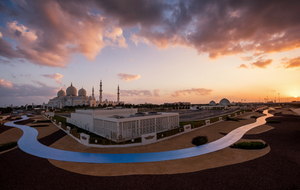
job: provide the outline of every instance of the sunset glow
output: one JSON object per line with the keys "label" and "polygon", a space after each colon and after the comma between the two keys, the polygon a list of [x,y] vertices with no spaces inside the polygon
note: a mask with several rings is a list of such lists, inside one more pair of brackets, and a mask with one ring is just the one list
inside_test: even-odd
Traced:
{"label": "sunset glow", "polygon": [[94,86],[97,101],[99,96],[99,80],[103,81],[103,98],[116,101],[117,97],[117,86],[120,86],[121,101],[136,104],[140,103],[191,102],[192,104],[207,103],[212,100],[219,102],[223,97],[235,102],[259,102],[280,100],[289,102],[291,97],[297,98],[300,94],[300,1],[267,2],[263,1],[187,1],[148,1],[142,0],[118,1],[63,1],[51,0],[43,2],[32,0],[16,1],[5,1],[0,4],[0,106],[9,105],[41,104],[54,97],[61,88],[65,90],[72,83],[77,89],[84,88],[90,97]]}

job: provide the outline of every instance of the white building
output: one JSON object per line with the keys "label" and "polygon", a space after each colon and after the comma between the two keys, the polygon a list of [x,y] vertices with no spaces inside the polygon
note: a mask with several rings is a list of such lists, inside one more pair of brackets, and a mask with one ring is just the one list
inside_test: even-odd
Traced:
{"label": "white building", "polygon": [[200,106],[193,106],[189,108],[192,110],[197,110],[202,109],[200,110],[208,109],[212,109],[216,110],[215,109],[219,110],[226,109],[232,109],[237,107],[228,107],[231,105],[228,99],[224,98],[219,102],[218,106],[215,102],[216,101],[210,101],[208,105]]}
{"label": "white building", "polygon": [[71,87],[70,85],[66,90],[66,92],[63,90],[58,91],[57,96],[52,99],[50,99],[47,106],[50,107],[57,108],[61,108],[65,106],[71,106],[84,105],[92,107],[98,106],[96,100],[94,96],[94,87],[92,90],[92,96],[86,96],[86,90],[82,88],[78,91],[78,96],[77,94],[77,90],[71,83]]}
{"label": "white building", "polygon": [[117,94],[117,101],[110,101],[106,99],[106,100],[102,101],[102,81],[100,81],[100,88],[99,93],[100,91],[99,101],[96,101],[94,94],[94,86],[92,89],[92,94],[91,96],[87,96],[86,90],[82,88],[79,90],[77,95],[77,90],[72,84],[66,90],[66,92],[63,90],[58,91],[57,96],[49,100],[47,107],[58,108],[62,108],[65,106],[76,106],[78,105],[83,106],[83,105],[91,107],[96,107],[100,104],[101,105],[105,105],[103,104],[115,106],[119,104],[124,104],[124,102],[120,100],[119,86],[118,85]]}
{"label": "white building", "polygon": [[71,123],[79,127],[114,141],[126,139],[127,140],[140,137],[146,134],[154,133],[165,131],[179,127],[179,113],[161,113],[155,112],[141,113],[137,113],[137,109],[98,109],[96,110],[76,110],[76,112],[71,114],[71,118],[67,119],[67,122]]}

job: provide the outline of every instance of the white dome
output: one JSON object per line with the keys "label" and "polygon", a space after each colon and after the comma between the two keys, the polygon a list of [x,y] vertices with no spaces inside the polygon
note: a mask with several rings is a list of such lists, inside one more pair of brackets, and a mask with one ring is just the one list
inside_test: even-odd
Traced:
{"label": "white dome", "polygon": [[220,104],[222,106],[226,106],[230,105],[230,103],[228,99],[224,98],[220,101],[219,105]]}
{"label": "white dome", "polygon": [[211,106],[215,106],[216,105],[215,101],[210,101],[209,104]]}
{"label": "white dome", "polygon": [[72,83],[71,82],[71,86],[69,86],[66,90],[67,95],[70,96],[70,95],[75,96],[77,95],[77,90],[73,85],[72,87]]}
{"label": "white dome", "polygon": [[82,88],[78,91],[78,96],[86,96],[86,90]]}
{"label": "white dome", "polygon": [[62,88],[59,92],[58,90],[57,97],[65,96],[66,94],[64,90],[63,92]]}

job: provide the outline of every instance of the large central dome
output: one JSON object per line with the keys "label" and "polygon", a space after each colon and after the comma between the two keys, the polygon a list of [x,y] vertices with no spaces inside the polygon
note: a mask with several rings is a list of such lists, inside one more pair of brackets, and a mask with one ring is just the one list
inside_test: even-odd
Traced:
{"label": "large central dome", "polygon": [[77,95],[77,90],[72,84],[71,82],[71,86],[69,86],[66,90],[67,96],[72,96],[70,95],[75,96]]}
{"label": "large central dome", "polygon": [[219,105],[220,104],[222,106],[226,106],[230,105],[230,103],[228,99],[224,98],[220,101]]}

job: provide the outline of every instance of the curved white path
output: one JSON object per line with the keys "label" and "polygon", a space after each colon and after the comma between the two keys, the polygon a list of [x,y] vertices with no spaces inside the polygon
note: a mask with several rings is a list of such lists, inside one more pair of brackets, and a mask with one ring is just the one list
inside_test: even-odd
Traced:
{"label": "curved white path", "polygon": [[[238,128],[232,131],[225,136],[217,140],[207,144],[200,146],[177,150],[161,152],[145,153],[135,153],[115,154],[93,153],[86,153],[69,151],[61,150],[49,147],[42,144],[37,140],[38,132],[36,129],[28,126],[14,124],[15,121],[5,123],[6,126],[16,127],[24,131],[23,136],[19,139],[18,144],[19,148],[25,152],[43,158],[64,161],[74,162],[95,163],[128,163],[147,162],[151,162],[171,160],[186,158],[197,156],[209,153],[226,148],[241,139],[244,134],[251,129],[266,123],[266,118],[273,116],[267,112],[269,110],[265,110],[264,113],[266,116],[259,117],[256,122]],[[19,121],[28,119],[28,116],[21,116],[24,118]]]}

